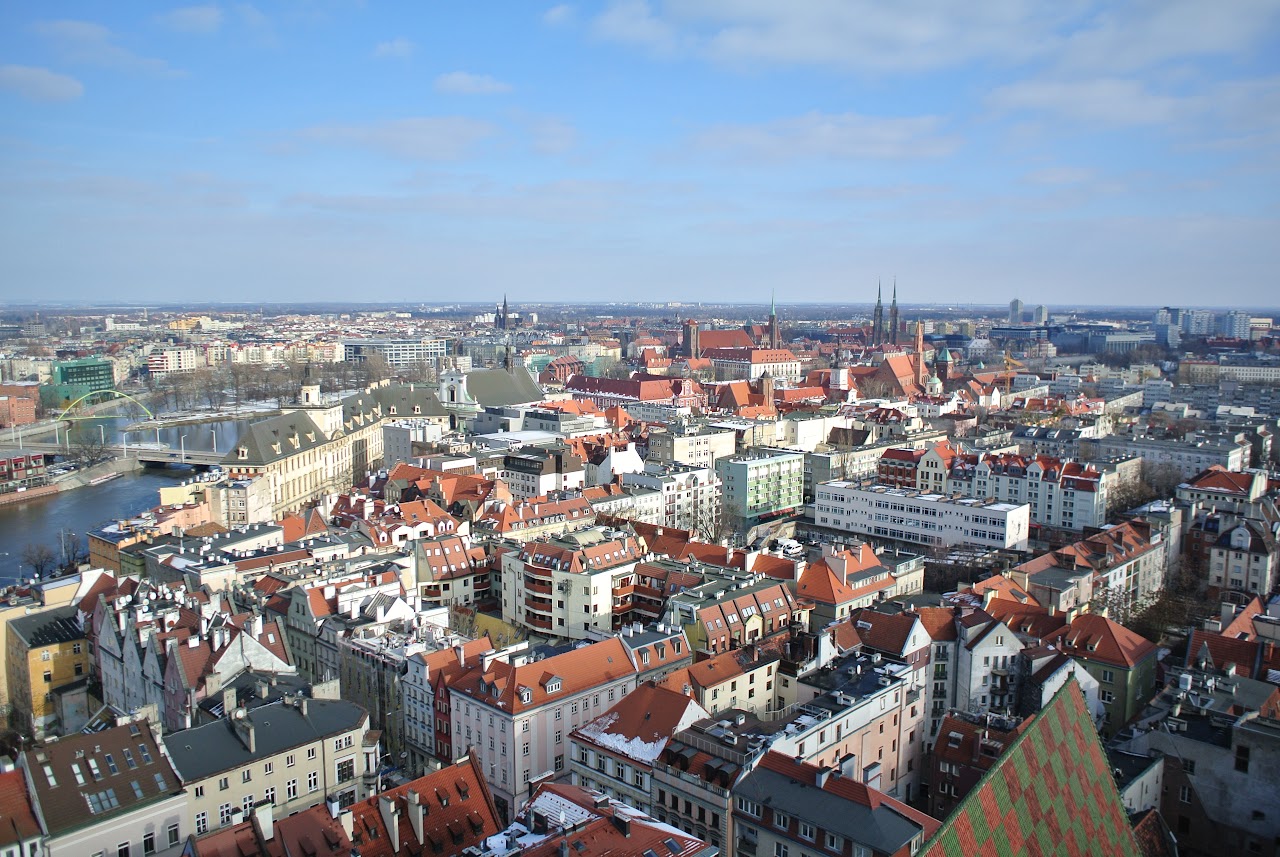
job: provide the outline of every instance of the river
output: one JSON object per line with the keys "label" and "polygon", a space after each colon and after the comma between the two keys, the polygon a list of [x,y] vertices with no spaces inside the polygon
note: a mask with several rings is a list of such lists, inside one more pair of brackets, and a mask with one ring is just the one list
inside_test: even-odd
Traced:
{"label": "river", "polygon": [[[191,477],[193,471],[190,467],[171,466],[163,469],[146,469],[128,473],[96,486],[88,486],[31,501],[0,507],[0,586],[30,575],[32,569],[23,567],[22,552],[27,543],[45,543],[61,557],[60,534],[67,529],[77,534],[84,546],[86,532],[113,519],[131,516],[157,505],[159,488]],[[176,449],[213,451],[229,449],[246,421],[229,421],[179,426],[129,434],[128,442],[165,443]],[[111,442],[121,441],[123,428],[133,422],[133,417],[117,416],[86,421],[78,431],[97,432]],[[0,444],[8,445],[8,437],[0,437]]]}

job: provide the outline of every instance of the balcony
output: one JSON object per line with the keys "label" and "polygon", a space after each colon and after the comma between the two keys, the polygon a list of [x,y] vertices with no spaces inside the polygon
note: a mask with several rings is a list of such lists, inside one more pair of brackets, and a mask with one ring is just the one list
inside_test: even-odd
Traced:
{"label": "balcony", "polygon": [[550,613],[552,609],[551,600],[531,596],[527,596],[524,600],[527,608],[542,613]]}
{"label": "balcony", "polygon": [[738,854],[749,855],[749,857],[755,857],[757,853],[758,844],[757,840],[751,840],[743,838],[739,838],[736,844],[735,853]]}
{"label": "balcony", "polygon": [[539,629],[550,630],[552,627],[552,621],[548,618],[535,615],[537,614],[526,613],[525,620],[525,624]]}
{"label": "balcony", "polygon": [[552,584],[538,581],[533,578],[526,576],[524,583],[525,588],[527,592],[536,593],[548,596],[552,595]]}

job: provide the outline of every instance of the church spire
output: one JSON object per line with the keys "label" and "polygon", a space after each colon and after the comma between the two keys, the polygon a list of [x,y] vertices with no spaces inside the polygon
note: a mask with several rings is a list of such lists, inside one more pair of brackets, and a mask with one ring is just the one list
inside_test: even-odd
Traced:
{"label": "church spire", "polygon": [[884,337],[884,316],[882,298],[882,283],[878,279],[877,290],[877,300],[873,314],[872,327],[872,346],[881,345]]}
{"label": "church spire", "polygon": [[896,289],[896,274],[894,278],[891,307],[890,308],[889,335],[889,343],[896,345],[898,342],[899,330],[899,318]]}

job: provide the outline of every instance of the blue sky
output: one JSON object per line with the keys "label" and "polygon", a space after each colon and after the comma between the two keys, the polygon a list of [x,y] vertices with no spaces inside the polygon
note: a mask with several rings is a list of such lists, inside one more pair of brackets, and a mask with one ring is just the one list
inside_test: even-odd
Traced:
{"label": "blue sky", "polygon": [[598,3],[389,3],[313,0],[195,5],[10,1],[0,4],[0,299],[173,300],[476,300],[719,300],[870,301],[878,278],[894,278],[907,302],[991,303],[1267,305],[1275,302],[1280,253],[1280,0],[1162,0],[1133,3],[918,0],[621,0]]}

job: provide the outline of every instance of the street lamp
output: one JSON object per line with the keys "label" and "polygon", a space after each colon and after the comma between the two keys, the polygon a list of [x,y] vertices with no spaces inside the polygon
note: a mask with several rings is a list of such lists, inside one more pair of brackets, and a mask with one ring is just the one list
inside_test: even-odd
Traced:
{"label": "street lamp", "polygon": [[212,435],[212,450],[215,454],[217,452],[216,443],[216,425],[211,424],[210,428]]}
{"label": "street lamp", "polygon": [[185,463],[185,444],[186,434],[182,434],[180,437],[181,462]]}
{"label": "street lamp", "polygon": [[105,436],[105,426],[102,424],[99,425],[100,431],[100,435],[102,444],[105,448],[106,445]]}

